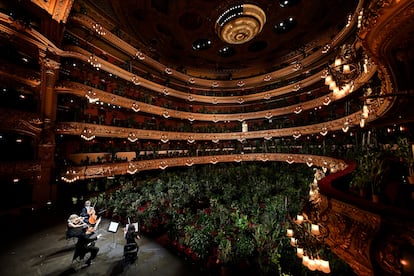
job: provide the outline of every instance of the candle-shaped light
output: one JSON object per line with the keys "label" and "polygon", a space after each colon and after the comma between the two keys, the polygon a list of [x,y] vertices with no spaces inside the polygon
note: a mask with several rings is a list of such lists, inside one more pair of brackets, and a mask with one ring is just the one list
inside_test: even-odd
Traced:
{"label": "candle-shaped light", "polygon": [[343,64],[343,73],[345,74],[349,74],[351,70],[350,69],[350,65],[349,64],[345,64],[344,66]]}
{"label": "candle-shaped light", "polygon": [[319,225],[317,224],[312,224],[311,227],[311,232],[312,234],[317,236],[320,235]]}
{"label": "candle-shaped light", "polygon": [[297,224],[301,224],[302,223],[304,218],[303,217],[302,215],[297,215],[296,222]]}
{"label": "candle-shaped light", "polygon": [[343,63],[342,62],[341,58],[336,58],[334,64],[335,66],[339,66]]}
{"label": "candle-shaped light", "polygon": [[309,257],[305,255],[303,255],[302,262],[302,263],[304,266],[308,266],[309,261]]}
{"label": "candle-shaped light", "polygon": [[291,241],[290,242],[291,246],[295,247],[297,244],[297,240],[293,237],[291,237]]}
{"label": "candle-shaped light", "polygon": [[304,252],[303,248],[298,247],[297,250],[297,255],[300,259],[301,257],[302,259]]}
{"label": "candle-shaped light", "polygon": [[325,85],[330,85],[330,84],[333,80],[332,76],[330,75],[329,75],[325,77]]}
{"label": "candle-shaped light", "polygon": [[308,266],[309,270],[314,271],[315,271],[316,267],[316,264],[314,259],[310,258],[308,262],[307,268]]}
{"label": "candle-shaped light", "polygon": [[321,260],[321,268],[322,272],[326,273],[330,273],[331,272],[329,264],[329,261],[323,260]]}
{"label": "candle-shaped light", "polygon": [[286,235],[288,236],[286,237],[293,237],[293,230],[291,229],[287,229]]}

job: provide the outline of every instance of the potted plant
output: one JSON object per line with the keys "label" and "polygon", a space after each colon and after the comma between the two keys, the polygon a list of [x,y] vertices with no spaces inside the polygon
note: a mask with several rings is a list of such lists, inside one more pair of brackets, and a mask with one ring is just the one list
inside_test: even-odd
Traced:
{"label": "potted plant", "polygon": [[414,184],[414,162],[413,145],[409,142],[407,138],[399,138],[397,143],[398,145],[397,154],[408,170],[408,174],[407,179],[410,184]]}

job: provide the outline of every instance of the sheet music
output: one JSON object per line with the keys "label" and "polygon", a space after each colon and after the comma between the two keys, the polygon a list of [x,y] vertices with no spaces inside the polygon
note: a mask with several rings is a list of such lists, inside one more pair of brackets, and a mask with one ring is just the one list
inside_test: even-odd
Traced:
{"label": "sheet music", "polygon": [[116,233],[118,229],[119,225],[119,224],[120,223],[116,222],[111,221],[109,227],[108,226],[108,231],[111,232]]}

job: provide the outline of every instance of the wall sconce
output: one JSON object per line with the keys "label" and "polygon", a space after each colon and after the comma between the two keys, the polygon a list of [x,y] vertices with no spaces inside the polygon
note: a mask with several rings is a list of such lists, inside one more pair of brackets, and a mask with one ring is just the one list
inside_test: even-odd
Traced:
{"label": "wall sconce", "polygon": [[88,90],[85,94],[85,97],[88,99],[89,103],[94,103],[98,101],[99,101],[99,96],[98,98],[97,93],[92,90]]}
{"label": "wall sconce", "polygon": [[320,133],[322,136],[326,136],[328,132],[327,128],[325,127],[323,127],[320,132]]}
{"label": "wall sconce", "polygon": [[97,70],[99,70],[101,67],[101,63],[99,63],[97,58],[92,54],[88,57],[87,61],[89,64]]}
{"label": "wall sconce", "polygon": [[346,133],[349,129],[349,123],[347,119],[344,123],[343,127],[342,128],[343,132]]}
{"label": "wall sconce", "polygon": [[138,139],[135,133],[131,132],[128,134],[128,138],[127,139],[131,142],[136,142]]}
{"label": "wall sconce", "polygon": [[270,111],[266,113],[265,116],[266,119],[271,119],[272,117],[272,111],[271,113]]}
{"label": "wall sconce", "polygon": [[140,107],[139,107],[138,103],[134,102],[131,107],[134,112],[136,112],[140,111]]}
{"label": "wall sconce", "polygon": [[323,105],[327,106],[328,105],[331,103],[331,100],[329,96],[325,97],[325,98],[323,102]]}
{"label": "wall sconce", "polygon": [[299,91],[301,88],[301,84],[299,83],[297,84],[295,84],[292,89],[294,91]]}
{"label": "wall sconce", "polygon": [[99,35],[103,36],[106,35],[106,32],[102,26],[98,23],[94,23],[93,25],[92,23],[92,27],[95,32]]}
{"label": "wall sconce", "polygon": [[169,118],[170,116],[168,111],[166,110],[164,110],[162,115],[163,115],[164,118]]}
{"label": "wall sconce", "polygon": [[301,135],[302,134],[298,131],[295,131],[293,134],[294,139],[298,139]]}
{"label": "wall sconce", "polygon": [[76,171],[74,170],[69,170],[60,178],[64,181],[68,183],[72,183],[76,181],[80,178]]}
{"label": "wall sconce", "polygon": [[164,71],[166,74],[171,75],[172,73],[172,69],[171,69],[167,67],[166,67]]}
{"label": "wall sconce", "polygon": [[92,130],[86,127],[85,127],[82,132],[80,136],[84,139],[84,140],[89,141],[93,140],[96,136],[93,134]]}
{"label": "wall sconce", "polygon": [[168,167],[168,163],[167,165],[166,161],[161,161],[159,167],[159,168],[163,170],[167,168]]}
{"label": "wall sconce", "polygon": [[127,173],[131,174],[131,175],[136,173],[138,170],[136,166],[132,163],[130,163],[128,164]]}
{"label": "wall sconce", "polygon": [[135,57],[139,59],[140,60],[144,60],[145,59],[145,55],[140,51],[138,50],[135,55]]}
{"label": "wall sconce", "polygon": [[218,160],[216,157],[212,157],[212,160],[211,158],[210,163],[215,164],[219,161]]}
{"label": "wall sconce", "polygon": [[161,137],[161,142],[166,143],[170,140],[168,138],[167,135],[163,134]]}
{"label": "wall sconce", "polygon": [[237,86],[239,87],[243,87],[245,84],[246,83],[242,80],[241,80],[237,82]]}
{"label": "wall sconce", "polygon": [[294,109],[294,113],[297,114],[301,113],[302,111],[303,110],[301,106],[298,106]]}
{"label": "wall sconce", "polygon": [[137,76],[135,75],[134,74],[131,78],[131,82],[132,81],[134,85],[140,85],[141,84]]}

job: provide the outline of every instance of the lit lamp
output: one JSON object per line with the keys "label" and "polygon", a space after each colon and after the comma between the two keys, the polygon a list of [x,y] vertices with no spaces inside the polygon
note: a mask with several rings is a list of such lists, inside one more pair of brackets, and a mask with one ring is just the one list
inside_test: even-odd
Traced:
{"label": "lit lamp", "polygon": [[302,224],[302,223],[304,219],[305,218],[301,215],[297,215],[296,222],[298,224]]}
{"label": "lit lamp", "polygon": [[293,235],[293,230],[291,229],[287,229],[287,234],[286,232],[287,237],[292,237]]}
{"label": "lit lamp", "polygon": [[325,273],[329,273],[331,272],[329,264],[329,261],[325,260],[321,260],[321,271]]}
{"label": "lit lamp", "polygon": [[301,257],[302,259],[304,252],[303,248],[299,247],[297,247],[297,255],[300,259]]}
{"label": "lit lamp", "polygon": [[312,224],[311,227],[311,233],[316,236],[320,235],[319,225],[317,224]]}

